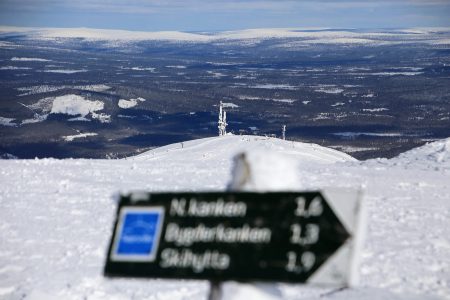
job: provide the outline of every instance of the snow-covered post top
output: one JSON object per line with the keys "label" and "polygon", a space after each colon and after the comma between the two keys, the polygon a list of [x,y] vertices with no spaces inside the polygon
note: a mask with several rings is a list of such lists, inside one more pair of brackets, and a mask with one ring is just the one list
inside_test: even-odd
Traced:
{"label": "snow-covered post top", "polygon": [[[234,191],[245,191],[262,192],[277,191],[298,190],[301,188],[298,174],[299,166],[298,161],[275,152],[267,151],[251,151],[235,155],[233,168],[231,174],[231,179],[227,189]],[[277,300],[282,298],[282,294],[276,283],[264,283],[250,284],[246,283],[226,282],[220,288],[220,298],[210,300],[247,300],[251,299],[266,300]]]}
{"label": "snow-covered post top", "polygon": [[241,153],[235,156],[231,179],[228,188],[229,190],[238,191],[255,191],[259,192],[268,191],[292,191],[302,189],[301,181],[299,172],[300,168],[298,160],[286,156],[275,152],[265,151],[253,151]]}
{"label": "snow-covered post top", "polygon": [[[321,191],[333,211],[351,236],[306,282],[312,284],[318,284],[341,285],[345,287],[354,286],[358,280],[357,272],[364,233],[365,224],[365,210],[359,189],[351,190],[327,188]],[[235,156],[228,189],[232,191],[266,192],[285,191],[299,191],[305,188],[302,181],[300,161],[295,158],[269,151],[248,151]],[[213,299],[240,300],[257,299],[274,300],[282,298],[282,293],[277,284],[247,284],[231,282],[226,282],[218,289],[221,296]]]}

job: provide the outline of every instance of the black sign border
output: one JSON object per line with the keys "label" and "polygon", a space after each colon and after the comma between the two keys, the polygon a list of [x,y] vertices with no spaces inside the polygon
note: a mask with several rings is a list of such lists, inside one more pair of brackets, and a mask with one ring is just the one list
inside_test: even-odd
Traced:
{"label": "black sign border", "polygon": [[[182,272],[177,276],[172,276],[173,271],[161,272],[155,276],[149,276],[142,262],[129,262],[111,261],[111,255],[115,238],[116,230],[119,219],[116,217],[112,231],[110,243],[108,249],[104,271],[104,275],[108,277],[159,278],[170,279],[205,280],[212,280],[216,282],[225,281],[252,282],[256,281],[263,282],[271,282],[275,281],[280,282],[301,283],[306,281],[326,260],[326,259],[319,265],[311,270],[303,276],[287,276],[276,278],[273,276],[262,276],[259,274],[240,276],[225,276],[219,271],[192,274],[190,271]],[[162,203],[152,203],[152,199],[156,200],[162,198],[170,198],[174,196],[183,197],[187,198],[202,195],[209,197],[217,198],[221,197],[226,199],[240,197],[244,197],[253,201],[257,202],[259,197],[269,197],[275,201],[279,201],[281,198],[303,196],[309,201],[318,196],[325,200],[328,208],[333,214],[340,224],[341,235],[346,236],[341,242],[342,246],[351,236],[345,229],[329,205],[327,200],[320,191],[309,191],[307,192],[265,192],[261,193],[257,192],[188,192],[166,193],[151,193],[141,192],[122,195],[117,209],[116,215],[117,217],[123,207],[131,206],[133,207],[160,206]],[[165,217],[161,232],[160,238],[162,239],[164,235],[169,217]],[[158,250],[155,256],[159,257],[161,252],[161,247],[164,243],[160,241]],[[168,214],[168,210],[166,206],[166,215]],[[134,196],[139,194],[139,198]]]}

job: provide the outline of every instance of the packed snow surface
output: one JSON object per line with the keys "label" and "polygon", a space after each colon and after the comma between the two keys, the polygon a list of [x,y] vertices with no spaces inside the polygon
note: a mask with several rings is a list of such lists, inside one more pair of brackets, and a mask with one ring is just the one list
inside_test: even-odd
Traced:
{"label": "packed snow surface", "polygon": [[[53,159],[31,160],[0,160],[0,288],[0,299],[206,299],[208,287],[207,282],[153,279],[145,280],[106,279],[101,275],[111,233],[116,206],[113,195],[119,191],[138,190],[155,191],[223,191],[229,182],[233,156],[240,151],[274,152],[296,161],[299,182],[297,188],[309,190],[329,187],[364,188],[366,202],[369,208],[368,233],[362,257],[360,286],[341,291],[331,289],[298,285],[277,284],[285,299],[378,299],[450,299],[450,200],[450,139],[438,141],[407,152],[393,159],[378,159],[360,162],[341,152],[315,145],[254,136],[223,136],[172,144],[131,158],[120,160]],[[249,290],[240,290],[241,299],[249,294]],[[277,174],[265,174],[269,178]]]}

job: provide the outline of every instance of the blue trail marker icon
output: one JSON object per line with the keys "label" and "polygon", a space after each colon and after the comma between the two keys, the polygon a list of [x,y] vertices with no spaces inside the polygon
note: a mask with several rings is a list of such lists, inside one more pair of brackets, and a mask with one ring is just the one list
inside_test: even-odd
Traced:
{"label": "blue trail marker icon", "polygon": [[155,260],[159,242],[164,216],[164,207],[125,207],[121,209],[116,230],[113,251],[111,257],[112,261],[135,261],[150,262]]}

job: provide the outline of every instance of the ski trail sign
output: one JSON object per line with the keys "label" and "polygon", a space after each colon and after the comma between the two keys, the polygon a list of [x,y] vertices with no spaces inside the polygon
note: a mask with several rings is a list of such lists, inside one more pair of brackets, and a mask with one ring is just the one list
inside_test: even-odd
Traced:
{"label": "ski trail sign", "polygon": [[339,286],[350,286],[356,280],[357,254],[361,239],[362,203],[358,192],[313,192],[280,192],[258,193],[249,192],[173,193],[133,193],[121,196],[104,272],[106,276],[212,280],[216,282],[231,280],[238,281],[266,281],[325,284]]}

